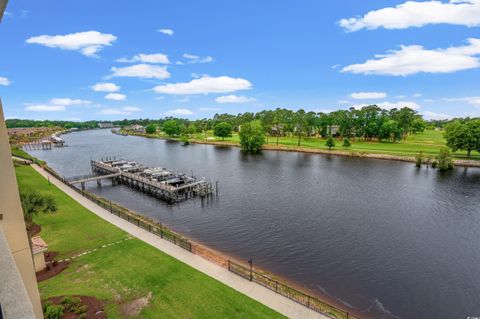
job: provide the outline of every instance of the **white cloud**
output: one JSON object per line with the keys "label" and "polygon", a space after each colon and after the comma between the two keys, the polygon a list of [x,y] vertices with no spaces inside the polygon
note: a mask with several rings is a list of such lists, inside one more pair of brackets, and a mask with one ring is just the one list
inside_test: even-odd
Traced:
{"label": "white cloud", "polygon": [[445,120],[452,119],[454,116],[444,113],[438,113],[429,111],[426,111],[421,113],[421,114],[425,119],[430,120]]}
{"label": "white cloud", "polygon": [[62,35],[42,35],[30,38],[25,41],[28,43],[32,43],[54,48],[59,48],[65,50],[72,50],[81,52],[83,55],[91,57],[97,57],[97,52],[101,50],[106,46],[111,46],[113,42],[118,38],[111,34],[106,34],[95,31],[88,31],[86,32],[81,32]]}
{"label": "white cloud", "polygon": [[136,55],[129,59],[127,58],[121,58],[116,60],[117,62],[128,63],[138,62],[147,63],[151,63],[156,64],[154,63],[165,64],[170,64],[170,62],[167,55],[161,53],[149,54],[145,54],[141,53]]}
{"label": "white cloud", "polygon": [[350,97],[354,99],[375,99],[386,98],[387,96],[388,95],[384,92],[354,92],[350,94]]}
{"label": "white cloud", "polygon": [[416,93],[412,95],[413,98],[417,98],[422,97],[422,94],[420,93]]}
{"label": "white cloud", "polygon": [[400,109],[404,107],[406,107],[410,108],[414,110],[417,110],[421,107],[417,103],[409,101],[403,101],[393,102],[383,101],[385,102],[376,103],[372,103],[366,104],[368,103],[356,104],[352,105],[352,107],[356,109],[360,109],[367,106],[372,105],[374,104],[383,109],[390,110],[396,108],[396,109]]}
{"label": "white cloud", "polygon": [[118,68],[113,66],[111,69],[112,74],[108,77],[130,77],[147,78],[166,79],[170,77],[170,73],[167,70],[165,66],[160,66],[145,64],[138,64],[130,66]]}
{"label": "white cloud", "polygon": [[56,105],[38,104],[30,104],[26,106],[25,110],[29,111],[42,112],[64,111],[66,109],[64,105]]}
{"label": "white cloud", "polygon": [[125,106],[127,107],[117,108],[106,108],[97,113],[103,115],[129,115],[133,113],[141,111],[141,109],[137,107],[129,106]]}
{"label": "white cloud", "polygon": [[377,10],[370,11],[366,15],[353,18],[339,20],[339,24],[349,32],[357,31],[363,29],[375,29],[379,28],[392,29],[403,29],[411,27],[421,27],[430,24],[445,24],[462,25],[471,27],[480,25],[480,0],[452,0],[445,2],[434,0],[432,1],[408,1],[393,7],[388,7]]}
{"label": "white cloud", "polygon": [[183,57],[187,59],[188,59],[187,63],[204,63],[213,62],[214,60],[211,56],[203,57],[186,53],[187,54],[183,54]]}
{"label": "white cloud", "polygon": [[168,29],[167,28],[163,29],[160,29],[156,31],[159,32],[169,36],[171,36],[175,33],[174,32],[172,29]]}
{"label": "white cloud", "polygon": [[0,76],[0,85],[7,86],[11,84],[11,82],[8,78]]}
{"label": "white cloud", "polygon": [[188,109],[179,108],[177,109],[171,110],[164,112],[164,115],[169,116],[187,116],[195,114],[195,113]]}
{"label": "white cloud", "polygon": [[91,86],[92,90],[99,92],[116,92],[120,90],[120,86],[119,86],[114,83],[103,82],[101,83],[97,83],[93,86],[92,87]]}
{"label": "white cloud", "polygon": [[198,79],[194,79],[188,82],[160,85],[153,88],[156,93],[179,95],[197,94],[220,93],[234,92],[234,91],[251,89],[252,85],[249,81],[241,78],[233,78],[226,76],[220,76],[218,77],[203,77]]}
{"label": "white cloud", "polygon": [[76,105],[80,105],[91,104],[92,102],[88,100],[75,99],[65,98],[54,98],[49,101],[51,103],[50,104],[67,106]]}
{"label": "white cloud", "polygon": [[340,104],[350,104],[351,102],[347,100],[338,100],[337,103]]}
{"label": "white cloud", "polygon": [[464,97],[448,98],[444,98],[441,100],[448,102],[466,102],[469,104],[477,106],[480,106],[480,96],[471,96],[469,97]]}
{"label": "white cloud", "polygon": [[417,110],[421,107],[417,103],[409,101],[404,101],[392,102],[388,102],[387,101],[376,104],[380,107],[388,110],[396,108],[399,109],[405,107],[406,107],[410,108],[414,110]]}
{"label": "white cloud", "polygon": [[248,97],[242,96],[230,95],[226,95],[228,96],[221,96],[216,98],[215,101],[218,103],[247,103],[256,101],[256,99]]}
{"label": "white cloud", "polygon": [[106,95],[105,94],[105,98],[109,100],[122,101],[126,99],[126,95],[118,93],[110,93]]}
{"label": "white cloud", "polygon": [[201,111],[220,111],[221,109],[222,108],[206,107],[202,107],[198,109]]}
{"label": "white cloud", "polygon": [[340,71],[358,74],[393,75],[394,76],[404,76],[419,73],[449,73],[457,71],[471,69],[480,67],[480,59],[476,56],[480,55],[480,39],[474,38],[467,39],[467,45],[456,47],[451,47],[444,49],[440,48],[431,50],[419,45],[401,46],[399,50],[390,50],[386,54],[376,55],[374,59],[370,59],[363,63],[346,66]]}

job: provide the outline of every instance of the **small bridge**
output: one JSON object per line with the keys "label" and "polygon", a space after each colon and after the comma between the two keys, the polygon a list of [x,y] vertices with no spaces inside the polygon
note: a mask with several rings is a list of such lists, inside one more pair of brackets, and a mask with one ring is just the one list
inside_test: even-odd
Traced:
{"label": "small bridge", "polygon": [[98,186],[101,186],[101,180],[104,179],[114,178],[120,176],[122,172],[118,171],[120,172],[105,175],[91,174],[87,175],[83,175],[71,177],[66,179],[69,183],[74,184],[81,184],[83,191],[85,188],[85,183],[93,181],[97,181]]}

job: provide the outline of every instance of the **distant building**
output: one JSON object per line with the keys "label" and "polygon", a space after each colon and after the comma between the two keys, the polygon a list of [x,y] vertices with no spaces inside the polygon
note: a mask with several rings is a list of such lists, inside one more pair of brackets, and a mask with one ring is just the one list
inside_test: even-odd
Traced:
{"label": "distant building", "polygon": [[113,123],[109,122],[102,122],[98,123],[99,128],[103,128],[101,129],[108,128],[112,128],[114,127]]}
{"label": "distant building", "polygon": [[329,125],[327,128],[327,133],[328,135],[337,136],[339,133],[339,126],[337,125]]}
{"label": "distant building", "polygon": [[131,126],[131,130],[138,133],[145,133],[145,128],[144,126],[135,124]]}

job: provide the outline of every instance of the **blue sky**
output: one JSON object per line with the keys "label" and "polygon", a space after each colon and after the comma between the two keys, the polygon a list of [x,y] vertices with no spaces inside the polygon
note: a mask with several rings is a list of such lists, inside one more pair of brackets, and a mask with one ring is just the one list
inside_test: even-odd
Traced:
{"label": "blue sky", "polygon": [[327,111],[375,103],[387,108],[406,105],[415,108],[429,118],[445,118],[453,116],[480,116],[480,0],[420,1],[303,1],[137,1],[133,2],[103,1],[10,1],[0,27],[2,46],[0,53],[0,93],[7,118],[86,120],[92,119],[157,118],[170,115],[191,118],[209,117],[216,113],[235,113],[281,107],[319,111]]}

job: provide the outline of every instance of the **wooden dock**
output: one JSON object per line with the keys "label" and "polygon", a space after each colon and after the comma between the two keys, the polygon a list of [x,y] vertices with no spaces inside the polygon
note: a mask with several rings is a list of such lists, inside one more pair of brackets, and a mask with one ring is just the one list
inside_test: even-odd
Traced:
{"label": "wooden dock", "polygon": [[80,184],[82,189],[85,190],[85,183],[96,181],[98,187],[101,187],[101,180],[108,179],[112,180],[112,185],[119,184],[123,184],[147,194],[171,203],[177,202],[198,196],[202,198],[209,197],[218,194],[218,182],[213,183],[204,179],[198,179],[193,176],[187,176],[186,174],[176,173],[163,168],[152,168],[144,166],[133,161],[119,160],[109,158],[105,160],[91,160],[92,174],[67,178],[67,181],[72,184]]}

